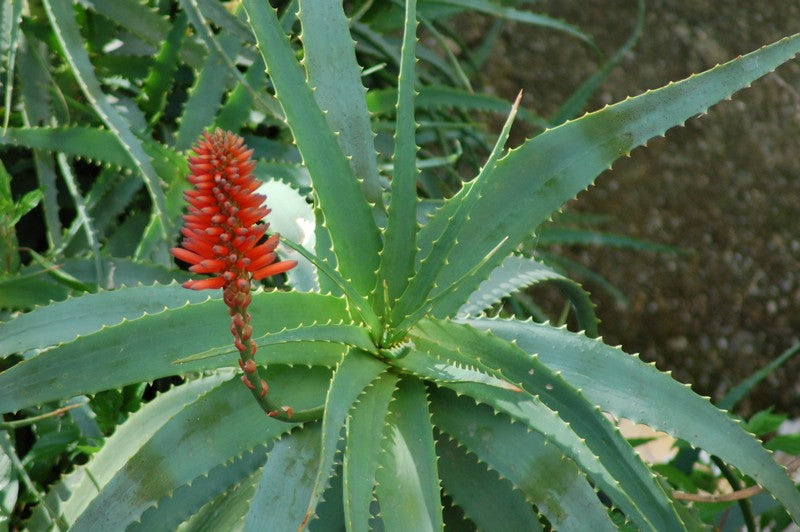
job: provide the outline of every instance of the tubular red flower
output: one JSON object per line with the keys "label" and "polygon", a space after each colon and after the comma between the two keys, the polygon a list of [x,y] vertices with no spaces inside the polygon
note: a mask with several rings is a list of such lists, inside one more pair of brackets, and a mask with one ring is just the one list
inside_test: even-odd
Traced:
{"label": "tubular red flower", "polygon": [[[189,264],[191,272],[213,274],[209,278],[187,281],[183,287],[196,290],[224,288],[223,299],[229,308],[234,344],[240,354],[240,365],[246,373],[241,380],[256,396],[268,415],[281,416],[276,407],[271,407],[264,397],[268,388],[266,382],[260,379],[253,357],[256,351],[248,308],[251,298],[251,280],[258,280],[290,270],[296,265],[295,261],[276,261],[275,249],[280,237],[277,233],[262,241],[268,224],[258,224],[271,211],[263,205],[265,197],[255,193],[261,184],[252,174],[255,164],[250,158],[253,152],[247,149],[242,138],[232,133],[218,129],[211,133],[205,133],[194,149],[195,155],[189,158],[190,175],[186,178],[194,187],[183,194],[189,208],[181,232],[184,237],[182,245],[171,250],[175,257]],[[282,412],[291,418],[291,409],[281,407]]]}
{"label": "tubular red flower", "polygon": [[[242,137],[218,129],[212,133],[205,133],[195,149],[195,155],[189,158],[190,174],[187,179],[195,188],[183,194],[189,205],[188,213],[184,217],[184,241],[181,247],[172,249],[173,256],[192,265],[191,270],[198,273],[217,274],[213,283],[190,281],[183,286],[194,289],[219,288],[240,279],[249,280],[253,272],[258,272],[259,279],[289,270],[295,265],[294,261],[275,262],[274,250],[279,236],[274,235],[259,245],[267,226],[258,224],[269,211],[263,204],[265,197],[254,192],[261,184],[252,174],[254,164],[250,158],[253,152],[245,147]],[[221,278],[225,284],[218,286]]]}

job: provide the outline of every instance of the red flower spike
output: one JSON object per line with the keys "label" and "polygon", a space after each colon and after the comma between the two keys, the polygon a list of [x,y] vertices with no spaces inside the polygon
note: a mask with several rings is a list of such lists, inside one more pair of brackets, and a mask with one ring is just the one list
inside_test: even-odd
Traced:
{"label": "red flower spike", "polygon": [[242,376],[243,383],[250,389],[268,416],[291,417],[291,409],[281,408],[282,415],[265,399],[268,384],[259,378],[253,358],[256,351],[256,345],[251,338],[252,332],[249,311],[251,280],[258,280],[290,270],[296,265],[296,261],[278,261],[274,252],[279,240],[279,234],[274,234],[262,242],[268,224],[258,224],[271,211],[263,205],[265,197],[255,192],[261,184],[252,174],[255,164],[250,158],[253,152],[246,147],[242,138],[232,133],[218,129],[211,133],[205,132],[194,150],[195,154],[189,158],[190,175],[186,179],[193,185],[193,189],[185,192],[184,197],[189,206],[181,233],[184,237],[182,246],[170,250],[175,257],[191,265],[190,272],[213,274],[209,278],[187,281],[183,287],[196,290],[224,288],[223,299],[230,311],[234,344],[240,354],[240,366],[247,375]]}

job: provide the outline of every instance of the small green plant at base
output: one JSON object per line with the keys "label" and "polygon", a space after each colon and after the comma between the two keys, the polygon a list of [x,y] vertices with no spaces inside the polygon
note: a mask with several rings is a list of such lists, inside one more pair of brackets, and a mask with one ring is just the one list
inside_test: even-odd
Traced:
{"label": "small green plant at base", "polygon": [[[310,179],[314,204],[314,250],[282,240],[316,271],[316,291],[251,290],[250,280],[290,271],[291,263],[275,262],[276,236],[267,239],[247,153],[236,136],[218,131],[205,138],[228,158],[223,162],[202,143],[190,167],[192,209],[185,219],[183,250],[172,252],[209,278],[187,280],[190,287],[224,289],[223,299],[168,283],[121,286],[39,307],[0,324],[0,353],[19,359],[0,375],[0,412],[15,412],[56,401],[181,374],[187,382],[161,393],[128,417],[91,457],[44,495],[29,485],[38,502],[27,525],[32,529],[268,529],[431,530],[466,519],[480,529],[613,529],[623,525],[645,530],[701,529],[705,525],[692,507],[675,498],[659,472],[644,463],[606,414],[663,430],[744,473],[778,500],[795,522],[800,522],[800,494],[783,467],[738,421],[656,368],[593,337],[598,323],[577,287],[573,291],[579,325],[591,335],[545,324],[480,316],[488,301],[520,286],[505,279],[524,275],[531,283],[554,277],[533,260],[515,255],[518,245],[617,159],[765,75],[800,52],[800,36],[790,37],[700,74],[569,121],[505,152],[518,98],[481,172],[419,226],[415,124],[416,1],[406,1],[390,189],[382,190],[363,87],[347,19],[338,0],[299,1],[304,61],[300,63],[275,10],[264,0],[242,0],[247,19],[229,27],[251,32],[275,94],[256,90],[251,104],[287,123]],[[185,168],[180,151],[192,145],[187,126],[170,147],[135,133],[125,115],[103,98],[70,2],[43,0],[50,24],[84,95],[106,127],[81,130],[104,148],[96,156],[130,168],[146,187],[150,208],[133,255],[164,262],[177,236],[185,184],[174,175]],[[225,64],[225,32],[217,40],[194,0],[180,3],[209,48]],[[37,127],[8,130],[21,146],[46,141]],[[3,453],[26,486],[29,480],[6,434],[2,434]],[[95,255],[97,272],[140,267]],[[92,240],[91,220],[85,216],[86,238]]]}

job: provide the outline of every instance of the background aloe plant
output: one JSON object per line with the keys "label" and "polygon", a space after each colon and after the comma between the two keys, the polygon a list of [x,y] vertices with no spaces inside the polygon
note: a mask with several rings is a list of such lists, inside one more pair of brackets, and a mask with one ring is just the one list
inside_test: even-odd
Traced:
{"label": "background aloe plant", "polygon": [[[10,72],[17,58],[22,80],[16,97],[7,77],[6,102],[19,98],[19,123],[4,131],[3,143],[32,149],[53,252],[20,270],[12,233],[3,232],[7,271],[0,303],[7,309],[31,309],[0,324],[0,351],[8,368],[0,376],[0,411],[31,417],[68,402],[74,451],[92,455],[42,496],[18,458],[19,438],[2,437],[3,456],[36,502],[29,528],[119,529],[288,528],[409,530],[466,526],[518,529],[702,528],[701,520],[636,453],[606,414],[651,425],[712,454],[761,485],[800,522],[800,495],[784,469],[736,420],[652,366],[600,341],[591,302],[579,286],[516,250],[520,244],[618,158],[746,86],[800,52],[800,37],[791,37],[706,72],[546,130],[514,150],[504,151],[518,99],[479,173],[419,224],[416,40],[416,1],[404,2],[391,161],[379,158],[352,35],[359,31],[336,0],[299,1],[300,40],[286,38],[294,10],[278,13],[262,0],[243,0],[234,14],[207,0],[184,0],[168,21],[137,1],[80,0],[77,11],[70,2],[44,0],[4,48]],[[186,170],[184,151],[212,124],[236,130],[255,114],[257,131],[275,127],[297,144],[292,150],[256,134],[247,139],[261,160],[255,174],[281,177],[312,195],[313,207],[287,198],[284,216],[275,197],[298,198],[283,182],[267,181],[273,227],[299,236],[284,242],[301,262],[287,277],[296,290],[258,291],[250,304],[260,374],[270,385],[269,398],[296,413],[289,421],[268,418],[234,376],[238,371],[222,299],[178,287],[189,275],[172,267],[167,251],[175,243]],[[583,333],[536,322],[489,318],[480,312],[512,292],[547,279],[564,285]],[[93,12],[120,22],[126,33],[92,63],[81,31],[105,31],[91,24]],[[169,125],[171,89],[187,68],[198,72],[173,130]],[[77,210],[73,227],[62,229],[53,186],[57,174],[63,178]],[[81,164],[69,156],[102,162],[102,168],[85,197],[79,187]],[[142,404],[143,383],[178,375],[184,381]],[[2,205],[9,227],[38,199],[38,193]],[[159,52],[141,64],[113,54],[113,46]],[[50,68],[46,45],[38,40],[49,26],[61,68]],[[16,2],[4,11],[4,25],[23,16]],[[288,151],[300,158],[293,163],[263,160]],[[114,229],[114,221],[125,208],[139,212]],[[91,255],[69,259],[69,249],[91,249]],[[487,6],[488,2],[452,2],[444,7]],[[0,169],[6,184],[19,168]],[[28,419],[36,428],[57,419]],[[125,68],[129,77],[105,76]],[[81,398],[93,393],[94,410]],[[378,171],[386,163],[390,183]]]}

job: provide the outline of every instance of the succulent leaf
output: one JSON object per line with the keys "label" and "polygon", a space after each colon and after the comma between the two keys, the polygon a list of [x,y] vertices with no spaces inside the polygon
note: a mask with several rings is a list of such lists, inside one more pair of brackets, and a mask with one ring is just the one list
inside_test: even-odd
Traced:
{"label": "succulent leaf", "polygon": [[349,411],[366,386],[386,370],[386,365],[379,360],[357,349],[352,349],[345,353],[342,361],[335,370],[325,401],[325,410],[322,421],[322,445],[318,454],[318,465],[306,512],[301,524],[301,529],[307,525],[314,512],[318,502],[326,487],[333,465],[339,439]]}
{"label": "succulent leaf", "polygon": [[579,334],[537,323],[500,320],[472,319],[464,321],[474,326],[514,341],[524,351],[536,354],[536,358],[552,370],[557,372],[574,387],[581,390],[588,400],[615,416],[629,419],[669,433],[720,457],[754,478],[782,502],[793,515],[800,515],[800,496],[783,470],[754,437],[742,429],[741,425],[713,406],[709,401],[637,357]]}
{"label": "succulent leaf", "polygon": [[384,429],[383,453],[377,475],[376,493],[380,506],[380,517],[385,527],[391,530],[443,530],[442,507],[440,500],[440,490],[428,397],[424,383],[418,379],[405,377],[400,380],[394,398],[390,405]]}
{"label": "succulent leaf", "polygon": [[266,65],[296,142],[314,182],[314,191],[320,207],[325,210],[325,225],[329,230],[339,269],[344,277],[351,280],[355,288],[362,294],[367,294],[375,284],[380,238],[368,206],[348,162],[315,99],[273,9],[262,1],[244,0],[243,4]]}
{"label": "succulent leaf", "polygon": [[[469,278],[461,288],[438,301],[433,312],[436,317],[452,316],[467,298],[514,247],[564,204],[585,188],[617,159],[656,136],[698,114],[706,112],[710,106],[730,96],[793,57],[800,51],[800,36],[793,36],[686,79],[606,107],[538,135],[499,161],[483,191],[481,202],[475,207],[460,234],[470,236],[460,239],[437,278],[438,291],[443,291],[463,276],[503,239],[508,239],[497,254]],[[420,232],[418,261],[429,254],[436,235],[441,233],[454,215],[471,185],[468,184],[444,205]]]}
{"label": "succulent leaf", "polygon": [[397,387],[399,376],[390,372],[385,372],[369,384],[351,409],[346,422],[346,439],[343,462],[345,522],[348,530],[367,531],[370,518],[370,507],[373,500],[373,492],[376,482],[376,472],[381,452],[381,439],[375,437],[375,427],[384,426],[389,406]]}
{"label": "succulent leaf", "polygon": [[[549,443],[546,438],[522,424],[511,423],[505,416],[494,414],[490,408],[480,405],[471,406],[468,398],[457,398],[454,393],[437,390],[432,396],[433,419],[436,426],[513,484],[515,488],[521,490],[557,530],[578,529],[590,522],[595,530],[614,530],[603,506],[585,476],[572,461],[565,457],[559,448]],[[443,444],[444,438],[439,438],[439,444]]]}

